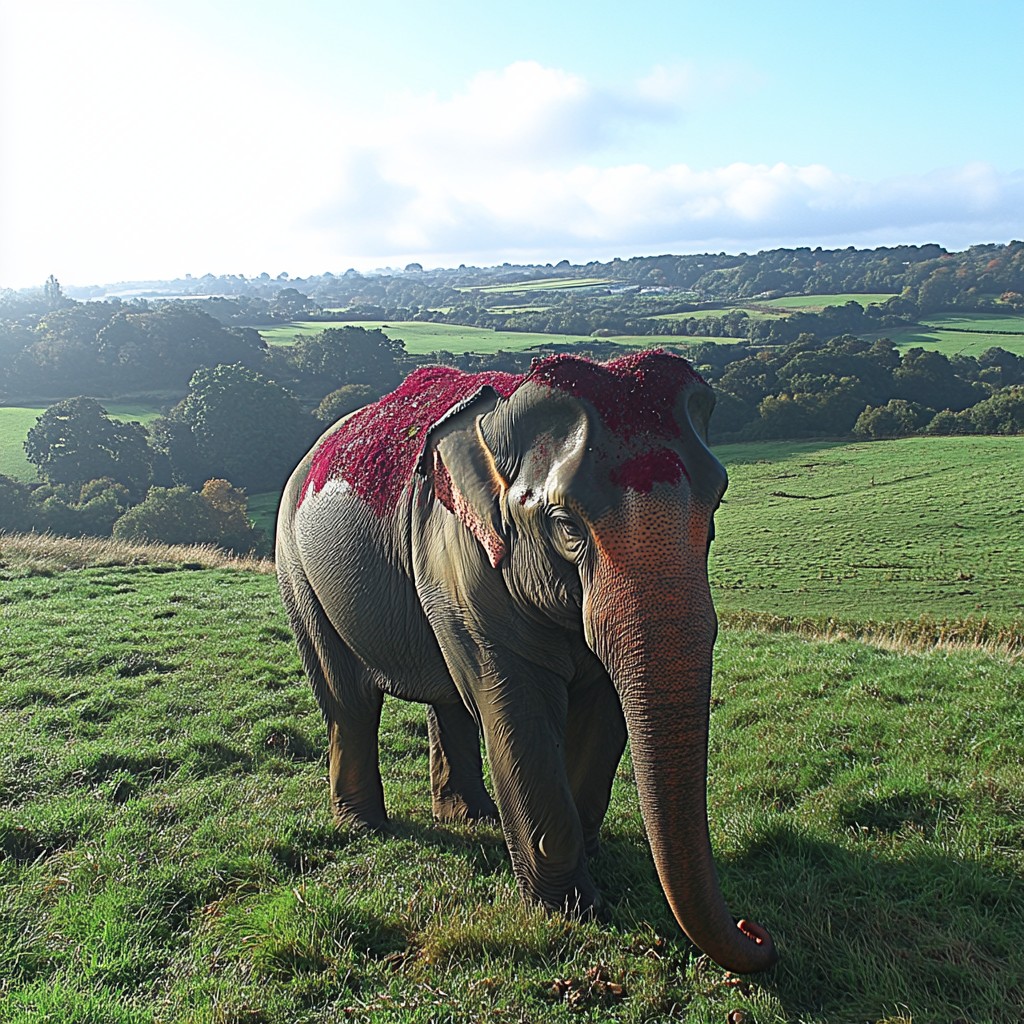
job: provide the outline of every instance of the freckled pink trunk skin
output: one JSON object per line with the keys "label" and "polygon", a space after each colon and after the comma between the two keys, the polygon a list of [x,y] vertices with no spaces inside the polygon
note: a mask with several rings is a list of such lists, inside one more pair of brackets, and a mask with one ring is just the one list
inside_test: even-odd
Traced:
{"label": "freckled pink trunk skin", "polygon": [[721,893],[708,832],[706,781],[712,654],[717,627],[698,534],[688,537],[682,511],[646,508],[648,520],[659,521],[667,530],[629,531],[621,514],[600,525],[601,554],[584,615],[589,643],[607,667],[620,696],[627,726],[641,809],[660,882],[679,925],[697,946],[725,968],[742,973],[768,969],[777,956],[769,934],[754,922],[733,922]]}

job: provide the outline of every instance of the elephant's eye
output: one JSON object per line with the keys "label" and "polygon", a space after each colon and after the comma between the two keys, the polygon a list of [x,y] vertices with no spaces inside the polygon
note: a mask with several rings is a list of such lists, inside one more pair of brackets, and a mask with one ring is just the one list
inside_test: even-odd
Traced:
{"label": "elephant's eye", "polygon": [[552,536],[553,541],[562,556],[574,562],[579,560],[586,548],[586,533],[577,521],[564,510],[556,509],[551,512]]}

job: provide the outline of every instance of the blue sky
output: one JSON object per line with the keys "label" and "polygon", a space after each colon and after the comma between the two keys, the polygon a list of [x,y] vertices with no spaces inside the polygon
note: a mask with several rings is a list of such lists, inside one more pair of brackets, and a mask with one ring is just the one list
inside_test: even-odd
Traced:
{"label": "blue sky", "polygon": [[0,0],[0,287],[40,284],[50,272],[75,285],[206,273],[305,274],[389,265],[580,261],[653,253],[936,242],[951,248],[1024,237],[1024,4],[1018,0],[827,3],[737,0],[611,3],[520,0],[515,4],[290,0],[289,4],[224,0]]}

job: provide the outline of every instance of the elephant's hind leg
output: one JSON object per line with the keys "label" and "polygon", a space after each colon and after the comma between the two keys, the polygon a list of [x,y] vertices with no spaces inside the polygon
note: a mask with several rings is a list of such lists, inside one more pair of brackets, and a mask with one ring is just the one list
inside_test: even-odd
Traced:
{"label": "elephant's hind leg", "polygon": [[329,775],[332,810],[338,823],[373,829],[381,829],[387,821],[379,764],[378,735],[383,697],[381,690],[366,678],[366,670],[338,635],[306,579],[281,576],[281,589],[304,668],[327,724]]}
{"label": "elephant's hind leg", "polygon": [[498,819],[497,807],[485,789],[483,781],[479,731],[476,723],[464,706],[460,703],[437,705],[428,708],[428,730],[430,749],[430,764],[432,807],[435,818],[444,821],[478,820],[484,818]]}

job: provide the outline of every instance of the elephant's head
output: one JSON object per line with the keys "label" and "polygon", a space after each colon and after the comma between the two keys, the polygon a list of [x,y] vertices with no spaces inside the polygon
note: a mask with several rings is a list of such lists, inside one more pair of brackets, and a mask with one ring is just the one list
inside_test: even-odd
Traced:
{"label": "elephant's head", "polygon": [[776,960],[772,940],[760,926],[730,917],[719,887],[707,826],[706,779],[710,687],[717,622],[707,578],[707,558],[715,511],[726,487],[726,471],[706,447],[707,424],[714,402],[711,390],[684,360],[662,352],[647,352],[602,365],[566,356],[539,362],[508,397],[475,420],[475,429],[444,437],[437,444],[434,469],[439,495],[472,530],[517,600],[568,628],[578,630],[609,673],[624,711],[645,826],[661,883],[678,922],[694,943],[729,970],[748,972],[767,968]]}

